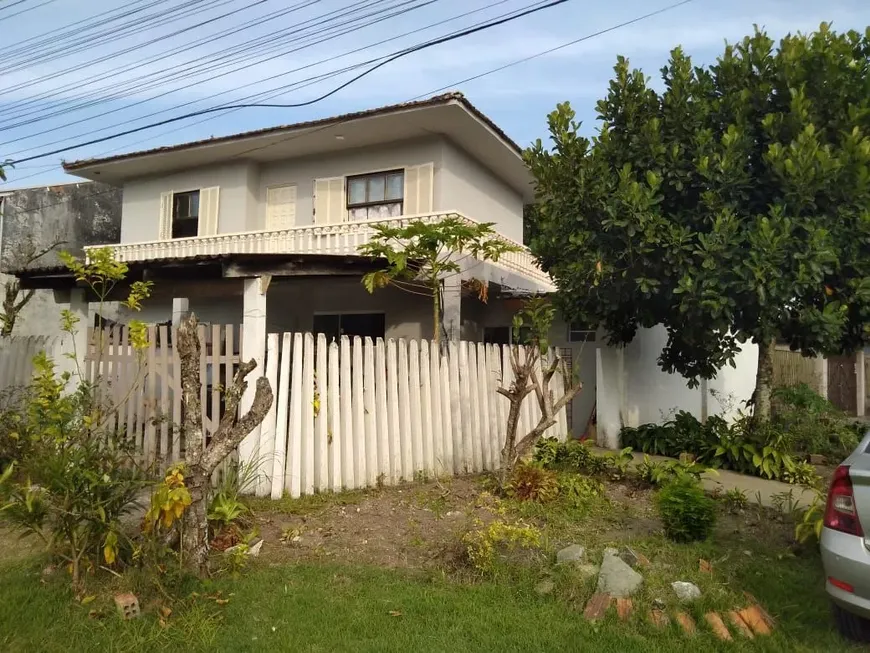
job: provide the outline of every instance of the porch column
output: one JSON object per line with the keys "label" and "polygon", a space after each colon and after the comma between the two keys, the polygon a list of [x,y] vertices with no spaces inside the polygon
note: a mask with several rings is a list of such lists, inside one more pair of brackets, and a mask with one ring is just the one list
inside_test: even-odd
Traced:
{"label": "porch column", "polygon": [[443,342],[458,342],[461,338],[461,275],[453,274],[442,280],[442,294],[441,325]]}
{"label": "porch column", "polygon": [[[247,388],[240,401],[240,415],[245,413],[252,407],[257,378],[265,375],[265,358],[266,342],[267,292],[271,275],[243,279],[243,329],[241,355],[243,361],[255,360],[257,365],[253,372],[249,375]],[[239,464],[245,464],[257,460],[260,456],[260,425],[246,436],[239,446]],[[260,467],[266,468],[265,461],[260,461]],[[273,387],[273,393],[277,390]]]}
{"label": "porch column", "polygon": [[176,327],[180,326],[181,322],[189,313],[189,298],[176,297],[178,298],[173,298],[172,307],[172,326]]}

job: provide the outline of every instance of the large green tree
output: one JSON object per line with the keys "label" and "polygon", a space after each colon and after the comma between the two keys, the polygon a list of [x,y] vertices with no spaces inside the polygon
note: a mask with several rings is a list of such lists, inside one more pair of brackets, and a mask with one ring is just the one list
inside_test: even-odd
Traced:
{"label": "large green tree", "polygon": [[663,369],[684,374],[693,384],[731,362],[743,341],[752,340],[760,350],[753,409],[761,421],[769,416],[773,344],[778,338],[807,355],[853,351],[867,341],[870,314],[870,31],[837,34],[823,23],[817,33],[787,36],[777,45],[761,30],[726,49],[714,65],[697,68],[679,48],[672,51],[658,90],[620,57],[606,98],[596,105],[601,128],[592,140],[580,136],[572,107],[561,103],[549,117],[550,147],[537,141],[525,155],[537,181],[537,201],[532,219],[531,248],[559,285],[561,308],[570,318],[604,325],[612,344],[630,343],[638,328],[664,324],[669,338],[659,360]]}

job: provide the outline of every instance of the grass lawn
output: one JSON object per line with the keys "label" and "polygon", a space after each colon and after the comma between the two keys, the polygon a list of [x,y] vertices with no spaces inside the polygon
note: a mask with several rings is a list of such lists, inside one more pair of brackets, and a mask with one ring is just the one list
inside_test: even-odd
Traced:
{"label": "grass lawn", "polygon": [[[832,630],[817,552],[811,548],[794,555],[786,536],[792,525],[751,509],[738,516],[722,516],[716,535],[708,542],[684,546],[666,542],[649,510],[648,493],[608,486],[608,498],[578,509],[555,505],[501,503],[497,514],[539,525],[544,534],[543,559],[508,562],[490,576],[473,578],[450,561],[460,534],[482,513],[477,482],[469,479],[312,501],[283,503],[257,509],[257,525],[266,541],[262,554],[239,577],[221,576],[210,582],[188,581],[171,590],[177,599],[169,604],[134,578],[102,575],[89,581],[94,600],[83,605],[73,600],[62,571],[43,578],[44,557],[31,554],[11,558],[9,546],[19,550],[22,544],[0,540],[0,590],[0,651],[377,651],[758,651],[852,651]],[[620,622],[612,609],[604,621],[592,625],[583,618],[582,608],[594,589],[595,579],[579,579],[571,568],[553,568],[548,554],[570,540],[585,544],[589,560],[599,559],[603,546],[628,544],[651,559],[642,591],[635,597],[635,612],[628,622]],[[740,608],[744,590],[753,593],[777,620],[773,636],[723,643],[702,624],[705,611]],[[665,600],[669,610],[677,609],[669,584],[676,579],[697,582],[704,594],[700,601],[685,607],[700,626],[695,637],[684,636],[674,624],[660,631],[645,616],[654,599]],[[136,590],[146,614],[127,623],[116,615],[111,598],[115,590]],[[553,594],[537,595],[534,586],[545,576],[555,581]],[[299,545],[281,543],[280,532],[300,533]],[[714,574],[704,574],[698,568],[699,557],[713,562]],[[171,606],[171,614],[161,619],[160,605]]]}

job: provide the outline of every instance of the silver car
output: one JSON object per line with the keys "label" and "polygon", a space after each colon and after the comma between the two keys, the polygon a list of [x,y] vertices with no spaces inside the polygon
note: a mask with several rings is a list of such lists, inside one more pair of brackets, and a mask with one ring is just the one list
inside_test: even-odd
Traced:
{"label": "silver car", "polygon": [[826,590],[832,602],[834,618],[839,631],[846,637],[863,642],[870,642],[870,531],[866,535],[862,524],[870,526],[870,431],[855,451],[837,468],[828,494],[821,537],[821,555],[826,578]]}

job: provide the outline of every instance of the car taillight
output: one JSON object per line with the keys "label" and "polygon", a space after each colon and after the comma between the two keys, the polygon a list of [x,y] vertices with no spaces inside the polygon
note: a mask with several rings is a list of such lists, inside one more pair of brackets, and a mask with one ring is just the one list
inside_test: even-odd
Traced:
{"label": "car taillight", "polygon": [[834,530],[858,536],[863,536],[863,531],[857,513],[853,488],[849,474],[849,466],[843,465],[836,469],[833,478],[831,488],[828,495],[824,520],[824,527]]}

